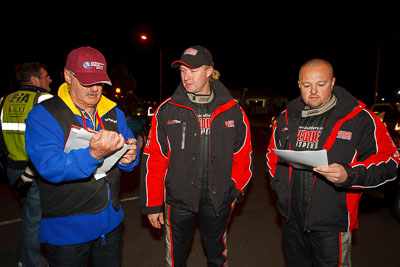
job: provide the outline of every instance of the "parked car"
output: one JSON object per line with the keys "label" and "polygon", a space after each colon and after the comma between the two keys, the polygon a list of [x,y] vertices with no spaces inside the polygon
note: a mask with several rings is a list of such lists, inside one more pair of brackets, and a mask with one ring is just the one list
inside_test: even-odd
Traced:
{"label": "parked car", "polygon": [[151,105],[147,109],[147,114],[146,114],[139,116],[128,116],[126,117],[128,126],[131,130],[135,136],[138,144],[138,148],[142,151],[144,146],[147,141],[147,138],[150,131],[151,126],[151,122],[154,111],[154,109]]}
{"label": "parked car", "polygon": [[400,103],[376,103],[371,106],[371,111],[373,111],[381,120],[382,122],[385,112],[390,108],[388,107],[392,104],[396,106],[399,112],[400,112]]}
{"label": "parked car", "polygon": [[[400,103],[379,103],[372,105],[371,110],[371,111],[378,116],[378,118],[386,124],[393,140],[397,147],[400,148]],[[395,115],[390,116],[390,119],[386,116],[384,115],[389,112],[390,112]],[[394,107],[393,112],[390,111],[391,107]]]}
{"label": "parked car", "polygon": [[[389,209],[393,217],[400,223],[400,179],[398,178],[393,181],[373,189],[365,189],[364,193],[382,200],[385,204],[389,206]],[[400,113],[400,103],[379,103],[371,106],[371,111],[377,115],[381,121],[385,122],[384,117],[386,113],[391,105],[396,107]],[[399,150],[400,147],[400,118],[398,118],[392,131],[389,131],[394,142],[397,146]],[[398,170],[397,178],[400,174]]]}

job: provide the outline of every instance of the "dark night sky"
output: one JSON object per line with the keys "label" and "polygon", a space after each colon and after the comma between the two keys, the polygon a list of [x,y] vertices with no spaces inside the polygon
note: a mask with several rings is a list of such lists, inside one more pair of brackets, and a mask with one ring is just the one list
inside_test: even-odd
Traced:
{"label": "dark night sky", "polygon": [[[116,64],[121,62],[127,65],[137,81],[137,93],[144,97],[152,97],[158,101],[159,81],[159,49],[157,45],[147,48],[142,45],[137,45],[138,34],[143,31],[147,31],[161,44],[163,53],[163,98],[169,97],[179,83],[179,73],[170,67],[170,63],[179,58],[183,50],[189,46],[199,44],[209,48],[214,57],[215,66],[221,73],[221,81],[229,87],[265,88],[279,93],[291,99],[298,95],[297,81],[298,69],[307,60],[316,57],[327,59],[333,64],[338,84],[346,88],[362,101],[372,104],[374,93],[378,46],[383,39],[400,32],[400,23],[395,20],[381,20],[367,15],[361,18],[347,19],[336,14],[334,19],[327,18],[321,13],[280,16],[272,17],[274,10],[256,14],[257,7],[251,12],[228,13],[224,17],[206,16],[202,18],[184,19],[188,14],[174,17],[140,16],[112,15],[90,16],[84,13],[74,14],[73,19],[66,14],[40,20],[34,16],[25,18],[23,27],[13,23],[2,23],[5,48],[3,55],[0,80],[3,88],[10,88],[10,76],[15,65],[22,61],[36,60],[45,63],[54,81],[52,87],[54,93],[62,80],[61,75],[68,52],[76,47],[89,45],[101,51],[106,56],[109,73]],[[386,40],[382,48],[381,63],[380,87],[391,91],[400,86],[400,37]]]}

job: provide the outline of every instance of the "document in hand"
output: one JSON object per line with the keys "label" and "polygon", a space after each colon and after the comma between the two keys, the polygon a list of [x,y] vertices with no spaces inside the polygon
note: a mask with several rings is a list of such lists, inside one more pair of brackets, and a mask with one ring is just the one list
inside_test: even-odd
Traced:
{"label": "document in hand", "polygon": [[[89,141],[96,132],[92,131],[76,126],[72,125],[64,146],[64,152],[68,153],[72,150],[76,149],[87,148],[89,145]],[[98,167],[94,173],[94,176],[97,180],[106,176],[106,172],[110,170],[125,153],[129,147],[129,145],[125,143],[121,149],[106,157],[102,163]]]}
{"label": "document in hand", "polygon": [[328,162],[327,154],[326,150],[310,151],[303,151],[283,150],[273,149],[276,154],[287,162],[291,166],[298,169],[307,169],[312,170],[313,167],[325,167],[329,165]]}

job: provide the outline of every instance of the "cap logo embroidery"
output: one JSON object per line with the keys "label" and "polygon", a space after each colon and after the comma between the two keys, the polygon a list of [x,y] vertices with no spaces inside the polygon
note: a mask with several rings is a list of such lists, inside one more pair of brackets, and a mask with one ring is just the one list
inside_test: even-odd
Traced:
{"label": "cap logo embroidery", "polygon": [[190,55],[195,56],[197,54],[198,50],[193,48],[189,48],[184,51],[184,55]]}
{"label": "cap logo embroidery", "polygon": [[86,61],[83,63],[83,67],[86,69],[90,69],[88,68],[95,67],[97,69],[103,70],[104,66],[104,64],[102,63],[96,62],[92,62]]}

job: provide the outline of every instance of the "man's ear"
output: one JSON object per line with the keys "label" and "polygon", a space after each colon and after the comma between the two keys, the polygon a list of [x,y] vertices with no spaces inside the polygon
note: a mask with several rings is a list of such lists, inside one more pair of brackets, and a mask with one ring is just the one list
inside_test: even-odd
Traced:
{"label": "man's ear", "polygon": [[64,78],[66,82],[66,83],[70,85],[72,83],[72,79],[71,74],[67,69],[64,69]]}
{"label": "man's ear", "polygon": [[31,76],[30,79],[30,83],[35,86],[39,86],[38,87],[40,86],[40,82],[38,77],[34,76]]}
{"label": "man's ear", "polygon": [[210,78],[213,72],[214,68],[212,66],[208,66],[206,70],[206,77],[209,78]]}

